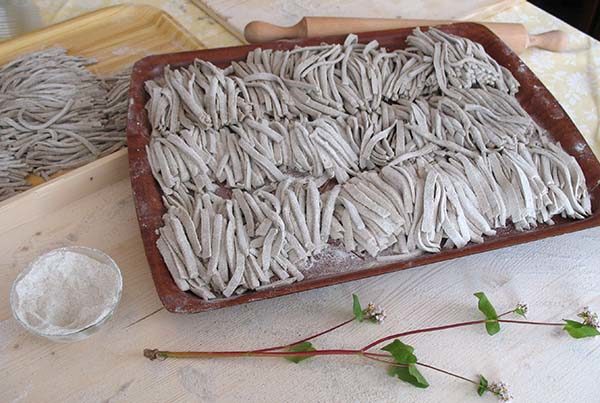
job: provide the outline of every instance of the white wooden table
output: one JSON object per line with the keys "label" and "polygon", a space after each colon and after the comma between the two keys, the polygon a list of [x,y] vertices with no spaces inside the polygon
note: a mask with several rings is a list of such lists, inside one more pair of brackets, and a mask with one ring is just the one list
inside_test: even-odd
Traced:
{"label": "white wooden table", "polygon": [[[357,293],[365,303],[371,300],[384,306],[389,316],[384,325],[353,324],[314,342],[320,348],[361,346],[373,339],[402,330],[480,318],[473,292],[485,291],[499,310],[511,308],[519,301],[530,304],[530,319],[555,321],[572,316],[585,304],[600,309],[600,228],[428,266],[285,297],[194,315],[178,315],[165,312],[157,298],[143,251],[128,179],[124,179],[56,209],[41,226],[34,216],[29,222],[0,230],[0,401],[5,402],[162,402],[169,401],[210,402],[368,402],[373,401],[472,402],[494,401],[493,397],[478,398],[472,385],[423,369],[431,388],[421,391],[386,375],[384,366],[351,358],[326,357],[307,360],[297,365],[281,359],[170,360],[150,362],[141,355],[144,347],[172,350],[256,348],[289,342],[342,321],[351,315],[351,293]],[[517,402],[599,402],[600,339],[573,340],[557,329],[504,325],[501,333],[493,337],[486,335],[483,325],[405,338],[423,361],[475,378],[480,372],[490,380],[502,380],[509,384]],[[113,321],[92,338],[73,344],[56,344],[31,336],[11,318],[8,300],[10,286],[19,271],[38,254],[55,247],[74,244],[98,247],[114,257],[124,273],[124,294]]]}

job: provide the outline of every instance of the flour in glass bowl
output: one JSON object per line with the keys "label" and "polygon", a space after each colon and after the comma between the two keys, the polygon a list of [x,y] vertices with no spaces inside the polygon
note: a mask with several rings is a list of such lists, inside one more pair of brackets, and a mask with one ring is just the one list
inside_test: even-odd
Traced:
{"label": "flour in glass bowl", "polygon": [[[103,321],[113,310],[120,298],[122,280],[118,269],[109,257],[98,251],[86,248],[61,248],[39,257],[22,276],[16,280],[11,297],[15,316],[27,327],[34,332],[46,336],[61,336],[73,334]],[[98,255],[98,259],[91,256]]]}

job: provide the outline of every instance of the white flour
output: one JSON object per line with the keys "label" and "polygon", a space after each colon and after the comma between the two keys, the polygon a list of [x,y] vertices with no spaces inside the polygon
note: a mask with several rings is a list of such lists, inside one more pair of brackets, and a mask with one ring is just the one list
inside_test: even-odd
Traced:
{"label": "white flour", "polygon": [[57,250],[41,257],[27,274],[15,285],[16,307],[15,311],[20,320],[38,332],[48,335],[64,335],[83,329],[100,321],[113,307],[119,298],[120,278],[110,266],[83,254],[64,250]]}

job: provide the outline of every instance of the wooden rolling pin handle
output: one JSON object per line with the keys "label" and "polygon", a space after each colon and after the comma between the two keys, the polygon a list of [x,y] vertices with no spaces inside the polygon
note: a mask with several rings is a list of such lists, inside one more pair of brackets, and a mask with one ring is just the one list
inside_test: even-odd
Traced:
{"label": "wooden rolling pin handle", "polygon": [[253,21],[247,24],[244,30],[244,38],[250,43],[254,43],[274,41],[282,39],[287,39],[304,38],[308,37],[308,31],[306,18],[302,18],[297,24],[287,27],[283,27],[260,21]]}
{"label": "wooden rolling pin handle", "polygon": [[555,52],[559,52],[567,50],[568,44],[568,36],[565,32],[558,30],[552,30],[541,34],[529,35],[527,47],[535,47]]}
{"label": "wooden rolling pin handle", "polygon": [[[245,27],[244,34],[247,41],[251,43],[255,43],[285,39],[305,38],[319,36],[339,35],[351,32],[357,33],[376,30],[382,30],[418,26],[428,26],[453,23],[457,21],[438,20],[390,19],[366,18],[308,17],[304,17],[295,25],[288,27],[283,27],[260,21],[252,21]],[[558,52],[565,50],[567,46],[567,35],[561,31],[551,31],[536,35],[529,35],[524,25],[516,23],[506,23],[484,22],[482,24],[491,30],[512,48],[515,52],[520,53],[530,47],[537,47],[548,50]]]}

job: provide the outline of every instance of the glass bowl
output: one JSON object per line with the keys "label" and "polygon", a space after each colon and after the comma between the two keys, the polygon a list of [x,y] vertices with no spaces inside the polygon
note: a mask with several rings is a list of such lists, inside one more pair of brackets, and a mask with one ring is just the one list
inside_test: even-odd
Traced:
{"label": "glass bowl", "polygon": [[[121,272],[119,268],[112,258],[102,251],[93,248],[77,246],[70,246],[52,250],[40,256],[34,260],[18,275],[13,284],[11,289],[10,300],[11,310],[14,317],[26,330],[35,335],[57,342],[66,342],[82,340],[94,333],[113,316],[114,312],[120,301],[122,292],[123,282]],[[35,268],[37,263],[41,260],[59,252],[72,252],[84,255],[108,266],[114,275],[115,291],[115,295],[111,303],[107,303],[101,315],[88,323],[78,328],[59,332],[42,332],[31,324],[28,320],[25,313],[20,308],[20,303],[19,296],[16,290],[18,284]]]}

